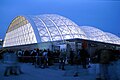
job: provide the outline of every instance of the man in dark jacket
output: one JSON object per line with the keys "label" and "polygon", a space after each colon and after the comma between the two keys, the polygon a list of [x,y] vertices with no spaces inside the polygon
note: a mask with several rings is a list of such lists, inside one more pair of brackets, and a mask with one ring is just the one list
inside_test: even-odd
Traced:
{"label": "man in dark jacket", "polygon": [[89,55],[87,51],[83,46],[82,49],[81,48],[80,53],[81,63],[84,69],[88,68],[87,67],[86,64],[87,66],[87,58],[89,58]]}

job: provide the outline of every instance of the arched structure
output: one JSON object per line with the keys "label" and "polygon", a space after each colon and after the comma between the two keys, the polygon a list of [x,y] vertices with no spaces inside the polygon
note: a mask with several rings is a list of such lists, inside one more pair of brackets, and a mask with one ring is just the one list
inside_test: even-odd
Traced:
{"label": "arched structure", "polygon": [[24,45],[36,43],[45,42],[49,42],[61,40],[62,41],[69,39],[73,39],[77,38],[81,39],[85,39],[89,40],[102,42],[116,44],[120,44],[120,38],[110,33],[103,32],[103,31],[94,27],[86,26],[82,26],[80,27],[69,19],[59,15],[53,14],[43,14],[45,15],[28,16],[17,16],[10,24],[6,33],[5,39],[4,40],[3,47],[16,46],[20,45]]}
{"label": "arched structure", "polygon": [[90,40],[104,42],[108,42],[109,44],[110,39],[108,35],[106,35],[106,33],[101,30],[94,27],[88,26],[81,26],[81,28],[85,33],[86,34],[88,39]]}
{"label": "arched structure", "polygon": [[81,30],[79,26],[70,20],[66,18],[59,15],[53,14],[43,14],[45,15],[29,16],[19,16],[14,19],[10,25],[6,33],[6,35],[4,41],[3,47],[11,46],[22,45],[37,43],[42,42],[53,41],[62,40],[78,38],[83,39],[87,39],[86,34]]}
{"label": "arched structure", "polygon": [[111,33],[105,32],[97,28],[89,26],[81,26],[80,28],[84,31],[87,36],[88,39],[90,40],[103,42],[108,43],[116,44],[120,44],[120,38],[115,35]]}
{"label": "arched structure", "polygon": [[31,24],[28,20],[27,18],[26,20],[26,18],[22,16],[19,16],[15,18],[12,22],[8,28],[8,30],[7,30],[3,45],[3,47],[11,46],[22,45],[28,44],[37,43],[37,41],[34,30]]}

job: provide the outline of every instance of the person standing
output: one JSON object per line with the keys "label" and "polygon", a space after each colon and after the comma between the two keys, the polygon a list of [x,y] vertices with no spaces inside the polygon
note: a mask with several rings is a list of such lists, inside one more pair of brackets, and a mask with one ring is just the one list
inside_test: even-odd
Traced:
{"label": "person standing", "polygon": [[83,46],[82,49],[81,48],[80,53],[81,63],[84,69],[87,69],[87,58],[89,58],[89,55],[87,51]]}
{"label": "person standing", "polygon": [[35,48],[31,53],[32,65],[36,65],[36,60],[37,52]]}
{"label": "person standing", "polygon": [[19,62],[22,62],[22,59],[23,53],[21,49],[17,52],[17,54]]}
{"label": "person standing", "polygon": [[44,60],[43,64],[43,68],[48,68],[48,54],[47,50],[44,50],[43,55],[43,62]]}
{"label": "person standing", "polygon": [[65,66],[66,54],[65,50],[61,50],[59,57],[59,69],[65,70],[64,66]]}
{"label": "person standing", "polygon": [[74,64],[74,60],[73,62],[74,58],[74,54],[73,50],[70,50],[70,64],[73,65]]}
{"label": "person standing", "polygon": [[3,57],[4,55],[4,63],[6,68],[4,74],[4,76],[7,76],[11,74],[18,75],[18,73],[22,74],[23,72],[22,73],[21,68],[19,64],[18,65],[18,60],[17,56],[13,51],[9,50],[10,51],[6,51],[6,53],[4,53]]}
{"label": "person standing", "polygon": [[109,76],[109,72],[108,69],[110,61],[110,57],[112,52],[109,48],[108,50],[107,47],[104,47],[104,48],[97,51],[98,58],[99,66],[99,71],[100,71],[97,76],[96,79],[99,80],[99,79],[104,80],[110,80]]}

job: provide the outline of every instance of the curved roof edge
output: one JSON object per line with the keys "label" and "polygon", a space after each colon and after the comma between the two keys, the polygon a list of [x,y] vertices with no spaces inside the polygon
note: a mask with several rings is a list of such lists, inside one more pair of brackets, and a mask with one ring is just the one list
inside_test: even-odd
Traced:
{"label": "curved roof edge", "polygon": [[[117,36],[111,33],[102,31],[102,30],[92,26],[80,26],[80,27],[86,34],[89,40],[99,41],[102,42],[116,44],[120,44],[120,38]],[[102,41],[99,39],[104,39]],[[93,36],[94,35],[96,36]]]}
{"label": "curved roof edge", "polygon": [[39,32],[34,22],[30,17],[29,14],[28,16],[24,16],[30,23],[31,24],[35,34],[36,38],[36,39],[38,43],[41,42],[41,38],[40,37]]}

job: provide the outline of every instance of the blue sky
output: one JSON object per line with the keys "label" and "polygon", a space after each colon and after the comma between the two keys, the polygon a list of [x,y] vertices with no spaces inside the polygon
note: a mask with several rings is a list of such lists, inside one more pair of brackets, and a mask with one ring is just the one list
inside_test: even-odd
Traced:
{"label": "blue sky", "polygon": [[6,31],[9,25],[14,18],[19,15],[32,15],[49,14],[57,14],[61,15],[70,19],[80,26],[86,25],[91,26],[93,26],[107,32],[110,32],[120,37],[120,1],[114,0],[0,0],[0,38],[4,39]]}

